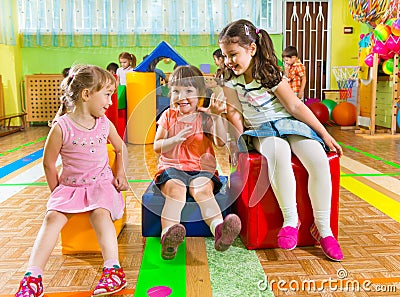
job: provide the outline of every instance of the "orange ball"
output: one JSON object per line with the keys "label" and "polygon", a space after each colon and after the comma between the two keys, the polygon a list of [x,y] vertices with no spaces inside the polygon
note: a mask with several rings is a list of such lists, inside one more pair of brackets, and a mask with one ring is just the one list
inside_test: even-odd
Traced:
{"label": "orange ball", "polygon": [[349,126],[354,125],[356,121],[357,115],[356,107],[352,103],[346,102],[341,102],[335,107],[334,108],[332,112],[332,117],[335,122],[336,123],[341,126]]}

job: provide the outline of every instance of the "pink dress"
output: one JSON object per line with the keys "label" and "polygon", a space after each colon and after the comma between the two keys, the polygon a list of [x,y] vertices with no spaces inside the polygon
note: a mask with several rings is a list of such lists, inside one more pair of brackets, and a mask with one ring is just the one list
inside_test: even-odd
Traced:
{"label": "pink dress", "polygon": [[84,131],[76,127],[67,115],[63,115],[57,121],[62,131],[62,145],[60,153],[62,160],[62,170],[59,179],[59,184],[51,194],[47,204],[47,209],[59,211],[65,213],[81,213],[93,210],[99,208],[103,208],[109,210],[113,220],[121,218],[124,210],[124,201],[120,192],[117,191],[112,183],[114,178],[111,169],[108,164],[107,141],[109,130],[109,122],[106,116],[96,119],[96,123],[93,129]]}

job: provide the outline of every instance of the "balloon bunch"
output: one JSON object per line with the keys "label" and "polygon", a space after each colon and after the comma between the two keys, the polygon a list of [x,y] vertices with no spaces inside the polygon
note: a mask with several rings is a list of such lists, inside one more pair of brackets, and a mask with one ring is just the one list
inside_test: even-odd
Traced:
{"label": "balloon bunch", "polygon": [[[393,68],[394,60],[393,58],[395,54],[400,54],[400,18],[391,18],[385,22],[378,24],[375,28],[371,37],[371,44],[369,53],[366,57],[364,61],[367,66],[372,67],[374,54],[378,54],[378,63],[382,62],[382,69],[384,73],[389,75],[393,74]],[[365,38],[365,34],[364,36],[360,36],[361,38]]]}

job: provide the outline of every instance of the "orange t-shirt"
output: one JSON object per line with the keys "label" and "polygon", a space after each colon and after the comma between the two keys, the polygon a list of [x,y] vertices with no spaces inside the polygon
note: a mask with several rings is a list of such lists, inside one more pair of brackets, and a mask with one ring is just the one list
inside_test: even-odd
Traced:
{"label": "orange t-shirt", "polygon": [[212,120],[206,115],[202,115],[200,111],[193,122],[185,122],[178,118],[178,110],[170,108],[163,113],[158,121],[158,125],[167,130],[168,134],[167,138],[174,136],[187,126],[192,126],[192,132],[186,140],[180,144],[175,146],[172,150],[165,152],[161,152],[158,163],[158,171],[157,176],[166,169],[172,167],[185,171],[208,171],[215,174],[216,170],[216,163],[215,154],[213,148],[213,141],[204,133],[208,131],[212,132]]}
{"label": "orange t-shirt", "polygon": [[287,75],[288,81],[290,86],[295,93],[299,93],[300,91],[301,81],[301,77],[305,75],[305,67],[299,59],[297,59],[295,63],[289,67],[289,69]]}

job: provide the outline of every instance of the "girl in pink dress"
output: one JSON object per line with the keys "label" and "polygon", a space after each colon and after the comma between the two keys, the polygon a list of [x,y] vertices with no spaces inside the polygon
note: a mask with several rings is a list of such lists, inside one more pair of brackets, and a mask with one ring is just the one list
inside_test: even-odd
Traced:
{"label": "girl in pink dress", "polygon": [[162,258],[167,260],[175,258],[178,247],[183,241],[186,234],[185,228],[180,222],[182,210],[186,202],[186,192],[190,194],[199,205],[203,218],[210,228],[215,237],[215,249],[219,251],[226,251],[240,232],[241,224],[239,217],[234,214],[228,214],[224,220],[214,195],[221,189],[221,184],[216,169],[216,162],[213,145],[223,146],[226,142],[227,128],[227,122],[222,115],[225,111],[224,101],[216,100],[212,95],[209,108],[202,107],[202,102],[206,92],[205,80],[199,69],[193,66],[180,66],[174,70],[169,79],[171,98],[171,108],[167,109],[160,117],[154,143],[154,150],[160,155],[155,183],[160,189],[165,198],[165,202],[161,216],[162,233],[161,231]]}
{"label": "girl in pink dress", "polygon": [[[44,148],[43,164],[46,177],[51,194],[47,204],[47,212],[33,247],[27,270],[14,297],[36,297],[43,296],[42,273],[52,251],[58,240],[59,233],[70,217],[77,213],[89,212],[91,223],[96,233],[101,249],[104,262],[103,274],[92,296],[103,296],[120,291],[127,285],[124,272],[120,265],[118,258],[118,244],[113,221],[122,217],[124,209],[124,201],[120,192],[129,189],[124,167],[127,163],[126,147],[123,141],[119,136],[114,126],[106,117],[105,113],[112,103],[110,99],[116,87],[116,82],[113,75],[99,67],[90,65],[77,65],[70,69],[69,76],[62,81],[61,88],[64,94],[61,99],[69,111],[54,121]],[[108,164],[107,141],[111,142],[116,152],[116,175],[115,178]],[[56,166],[56,160],[60,154],[62,161],[62,169],[59,175]]]}

